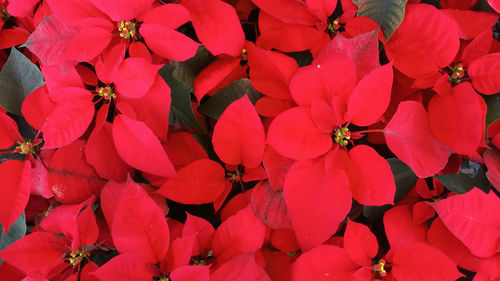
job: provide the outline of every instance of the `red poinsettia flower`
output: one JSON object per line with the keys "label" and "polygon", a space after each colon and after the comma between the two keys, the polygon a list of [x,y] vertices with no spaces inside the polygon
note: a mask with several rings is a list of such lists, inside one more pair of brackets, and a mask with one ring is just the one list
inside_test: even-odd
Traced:
{"label": "red poinsettia flower", "polygon": [[20,270],[30,278],[39,279],[58,277],[63,278],[67,277],[75,272],[81,272],[83,267],[83,261],[88,260],[98,236],[98,228],[94,214],[91,207],[95,197],[77,205],[64,205],[54,208],[42,221],[40,226],[44,231],[35,232],[21,238],[5,249],[0,252],[0,257]]}

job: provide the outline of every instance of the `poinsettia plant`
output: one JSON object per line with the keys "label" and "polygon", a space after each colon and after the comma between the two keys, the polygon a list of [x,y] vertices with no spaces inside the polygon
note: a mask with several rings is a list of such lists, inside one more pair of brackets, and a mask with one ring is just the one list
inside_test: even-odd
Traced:
{"label": "poinsettia plant", "polygon": [[17,281],[168,281],[297,280],[500,281],[500,1],[496,0],[97,0],[0,0],[0,280]]}

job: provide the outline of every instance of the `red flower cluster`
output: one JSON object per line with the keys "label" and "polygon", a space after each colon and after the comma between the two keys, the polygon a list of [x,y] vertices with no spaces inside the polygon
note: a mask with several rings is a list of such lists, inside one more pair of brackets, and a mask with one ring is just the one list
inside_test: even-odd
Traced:
{"label": "red flower cluster", "polygon": [[500,1],[454,0],[430,1],[406,0],[182,0],[178,1],[134,0],[0,0],[0,178],[0,279],[10,281],[116,281],[344,280],[452,281],[461,278],[477,281],[500,281]]}

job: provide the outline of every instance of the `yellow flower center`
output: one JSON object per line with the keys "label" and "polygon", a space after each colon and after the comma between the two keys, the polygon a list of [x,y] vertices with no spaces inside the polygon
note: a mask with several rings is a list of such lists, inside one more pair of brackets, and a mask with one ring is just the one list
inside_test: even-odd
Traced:
{"label": "yellow flower center", "polygon": [[79,249],[75,252],[72,251],[70,254],[70,258],[69,259],[70,263],[72,266],[76,266],[80,264],[80,262],[82,262],[84,258],[88,256],[88,253],[86,249],[84,248],[80,249]]}
{"label": "yellow flower center", "polygon": [[34,148],[32,142],[30,141],[26,141],[25,142],[21,142],[17,143],[19,144],[16,148],[15,152],[17,152],[21,154],[26,154],[24,155],[30,154],[34,152]]}
{"label": "yellow flower center", "polygon": [[334,130],[334,142],[341,146],[346,146],[351,138],[351,134],[348,128],[346,127],[342,127]]}
{"label": "yellow flower center", "polygon": [[247,61],[248,57],[247,55],[247,51],[244,47],[244,49],[242,49],[241,56],[241,60],[243,61]]}
{"label": "yellow flower center", "polygon": [[382,276],[385,276],[387,272],[386,273],[385,267],[384,269],[386,263],[385,260],[381,259],[380,261],[379,259],[379,263],[373,265],[373,271],[378,273]]}
{"label": "yellow flower center", "polygon": [[116,98],[116,94],[114,92],[111,87],[107,86],[105,87],[100,87],[98,90],[98,94],[106,100],[110,100],[114,98]]}
{"label": "yellow flower center", "polygon": [[458,64],[454,66],[451,74],[449,75],[448,80],[450,83],[457,84],[461,83],[463,78],[465,74],[464,67],[462,63],[458,63]]}
{"label": "yellow flower center", "polygon": [[130,38],[134,38],[136,35],[136,25],[134,22],[130,21],[121,21],[118,26],[119,33],[120,37],[127,39]]}

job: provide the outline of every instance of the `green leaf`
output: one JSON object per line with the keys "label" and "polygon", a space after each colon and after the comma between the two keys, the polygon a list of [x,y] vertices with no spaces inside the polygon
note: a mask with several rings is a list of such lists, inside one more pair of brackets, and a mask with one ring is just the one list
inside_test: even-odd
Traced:
{"label": "green leaf", "polygon": [[466,193],[476,186],[486,193],[488,193],[491,188],[492,187],[485,174],[484,167],[481,165],[473,177],[463,172],[468,172],[462,168],[460,173],[449,174],[443,175],[439,175],[433,176],[436,178],[449,190],[457,194],[461,194]]}
{"label": "green leaf", "polygon": [[308,50],[305,51],[295,52],[284,53],[294,59],[295,59],[299,66],[300,67],[310,65],[313,59],[311,52]]}
{"label": "green leaf", "polygon": [[500,119],[500,94],[494,94],[496,95],[483,96],[487,105],[487,107],[486,126],[488,126],[495,121],[495,120]]}
{"label": "green leaf", "polygon": [[[396,190],[394,200],[395,204],[399,202],[414,186],[418,178],[414,173],[409,166],[397,158],[391,158],[386,160],[388,161],[395,180]],[[386,210],[390,209],[394,205],[386,205],[382,206],[365,206],[363,212],[364,216],[371,220],[379,218],[384,214]]]}
{"label": "green leaf", "polygon": [[404,18],[405,10],[405,6],[408,0],[352,0],[358,7],[357,16],[363,16],[368,17],[380,24],[386,40],[388,40],[399,26]]}
{"label": "green leaf", "polygon": [[436,178],[449,190],[457,194],[462,194],[467,192],[471,190],[473,187],[474,182],[472,178],[462,173],[458,173],[454,174],[449,174],[433,176]]}
{"label": "green leaf", "polygon": [[[11,226],[9,230],[5,236],[4,235],[4,230],[2,225],[0,223],[0,251],[6,248],[13,243],[23,237],[26,233],[26,231],[25,214],[23,213]],[[4,260],[0,259],[0,266],[3,261]]]}
{"label": "green leaf", "polygon": [[206,102],[198,108],[199,112],[206,114],[206,115],[217,120],[227,107],[234,101],[240,98],[246,93],[251,101],[254,105],[258,99],[263,95],[256,91],[251,84],[249,79],[244,78],[233,82],[225,88],[219,91]]}
{"label": "green leaf", "polygon": [[192,128],[204,131],[198,122],[193,112],[191,104],[191,88],[173,76],[176,69],[174,65],[164,65],[159,71],[160,76],[162,77],[169,86],[171,90],[171,103],[169,123],[174,124],[178,122],[182,123]]}
{"label": "green leaf", "polygon": [[174,70],[173,76],[177,79],[182,82],[193,90],[193,83],[196,76],[211,62],[216,58],[202,45],[198,49],[195,56],[187,60],[182,62],[176,61],[172,61],[171,65],[175,67],[175,72]]}
{"label": "green leaf", "polygon": [[21,115],[21,107],[25,97],[37,88],[44,84],[43,77],[39,68],[21,53],[12,46],[11,52],[5,64],[0,72],[0,105],[9,112],[17,115]]}

